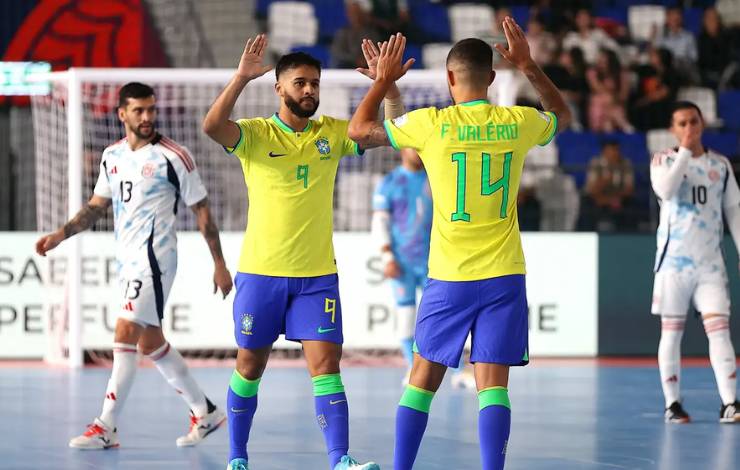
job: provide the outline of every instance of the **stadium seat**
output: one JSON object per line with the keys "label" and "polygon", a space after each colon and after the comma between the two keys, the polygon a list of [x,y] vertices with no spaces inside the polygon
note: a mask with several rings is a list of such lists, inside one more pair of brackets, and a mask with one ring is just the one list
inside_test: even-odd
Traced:
{"label": "stadium seat", "polygon": [[703,9],[693,7],[695,8],[684,8],[684,28],[692,33],[698,37],[702,29]]}
{"label": "stadium seat", "polygon": [[675,147],[678,145],[674,136],[670,131],[662,129],[655,129],[647,132],[647,145],[649,153],[651,157],[656,153],[669,148]]}
{"label": "stadium seat", "polygon": [[740,150],[738,147],[738,134],[735,132],[713,132],[705,132],[703,136],[703,142],[705,146],[717,152],[730,158],[736,157],[740,154]]}
{"label": "stadium seat", "polygon": [[719,115],[723,122],[724,126],[731,130],[740,131],[740,91],[728,91],[720,93],[718,101],[718,109]]}
{"label": "stadium seat", "polygon": [[628,159],[636,166],[643,166],[648,164],[649,160],[646,138],[644,133],[637,132],[632,134],[624,133],[615,133],[605,134],[601,136],[601,141],[609,140],[613,140],[619,143],[620,149],[624,157]]}
{"label": "stadium seat", "polygon": [[415,26],[420,29],[425,38],[425,42],[450,42],[450,25],[446,6],[439,4],[429,3],[429,0],[409,0],[409,12]]}
{"label": "stadium seat", "polygon": [[347,25],[348,21],[346,15],[345,4],[345,0],[310,0],[314,7],[314,11],[318,21],[320,39],[324,42],[330,43],[333,37],[338,30]]}
{"label": "stadium seat", "polygon": [[255,11],[257,17],[263,19],[267,18],[268,14],[269,7],[272,2],[273,4],[275,0],[256,0],[256,6]]}
{"label": "stadium seat", "polygon": [[685,100],[693,102],[701,109],[705,122],[708,127],[717,127],[722,124],[717,114],[717,105],[715,91],[709,88],[697,87],[686,87],[679,90],[677,98],[680,100]]}
{"label": "stadium seat", "polygon": [[594,15],[596,18],[600,18],[609,19],[614,21],[623,25],[628,25],[628,16],[626,7],[605,6],[603,7],[595,8]]}
{"label": "stadium seat", "polygon": [[415,58],[415,62],[411,69],[420,69],[424,68],[423,61],[423,53],[422,46],[415,44],[411,43],[407,43],[404,55],[404,61],[405,61],[411,58]]}
{"label": "stadium seat", "polygon": [[328,47],[323,45],[315,45],[313,46],[296,46],[291,48],[291,52],[304,52],[314,57],[320,61],[323,68],[331,68],[331,57],[330,52]]}
{"label": "stadium seat", "polygon": [[424,68],[429,69],[446,69],[446,58],[452,46],[450,43],[431,43],[423,46],[422,51]]}
{"label": "stadium seat", "polygon": [[521,25],[525,30],[530,18],[530,7],[525,5],[512,5],[511,8],[512,16],[516,22]]}
{"label": "stadium seat", "polygon": [[494,19],[494,9],[486,5],[472,4],[458,4],[450,6],[448,10],[453,43],[465,38],[482,36],[491,30]]}
{"label": "stadium seat", "polygon": [[270,4],[268,12],[268,24],[270,49],[280,54],[287,53],[293,46],[308,45],[313,45],[317,42],[318,28],[318,23],[312,3],[296,1],[279,1]]}
{"label": "stadium seat", "polygon": [[599,154],[601,149],[599,138],[596,134],[589,132],[578,133],[580,132],[565,131],[559,134],[556,139],[556,143],[559,151],[560,163],[564,171],[574,176],[578,187],[581,188],[585,181],[587,167],[590,160]]}
{"label": "stadium seat", "polygon": [[663,27],[665,23],[666,13],[666,7],[661,5],[637,5],[635,6],[630,6],[628,10],[628,21],[630,34],[635,41],[650,41],[654,27],[659,29]]}

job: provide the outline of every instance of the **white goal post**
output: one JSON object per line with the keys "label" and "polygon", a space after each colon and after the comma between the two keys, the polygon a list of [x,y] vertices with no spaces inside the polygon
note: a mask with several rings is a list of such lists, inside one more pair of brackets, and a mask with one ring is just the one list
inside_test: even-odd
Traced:
{"label": "white goal post", "polygon": [[[36,75],[35,80],[48,80],[52,83],[50,95],[32,97],[37,175],[36,179],[38,231],[49,231],[58,228],[79,210],[92,193],[102,150],[123,135],[123,129],[115,114],[118,87],[128,82],[135,81],[152,85],[156,92],[159,113],[157,129],[192,150],[207,189],[212,208],[221,230],[243,230],[246,219],[246,193],[238,165],[224,158],[222,150],[200,131],[201,122],[209,106],[234,73],[233,69],[98,69],[72,68],[67,71]],[[369,227],[370,198],[374,182],[398,163],[393,149],[374,149],[362,160],[345,159],[340,167],[335,194],[335,230],[364,231]],[[55,299],[63,305],[64,318],[50,318],[49,325],[55,338],[47,360],[64,363],[73,368],[82,367],[84,350],[82,305],[84,292],[81,283],[81,237],[74,237],[63,244],[68,260],[64,300]],[[323,70],[322,75],[320,108],[316,114],[348,119],[370,85],[370,80],[353,70]],[[408,110],[434,105],[440,107],[451,104],[444,70],[412,70],[398,82]],[[279,102],[274,92],[275,73],[271,72],[249,84],[238,101],[234,111],[234,117],[268,116],[277,111]],[[514,104],[519,82],[510,70],[500,70],[490,92],[491,100],[502,105]],[[188,211],[180,211],[178,226],[181,230],[195,230],[195,223]],[[110,215],[96,225],[95,230],[111,230],[112,220]]]}

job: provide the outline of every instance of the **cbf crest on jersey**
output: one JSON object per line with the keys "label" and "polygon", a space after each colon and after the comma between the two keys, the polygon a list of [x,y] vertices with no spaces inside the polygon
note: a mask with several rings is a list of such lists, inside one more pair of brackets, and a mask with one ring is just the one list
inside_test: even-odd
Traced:
{"label": "cbf crest on jersey", "polygon": [[322,155],[328,155],[331,151],[330,145],[328,139],[324,137],[319,137],[315,142],[318,152]]}
{"label": "cbf crest on jersey", "polygon": [[253,322],[254,320],[253,315],[248,313],[244,313],[241,317],[241,333],[245,335],[252,335]]}

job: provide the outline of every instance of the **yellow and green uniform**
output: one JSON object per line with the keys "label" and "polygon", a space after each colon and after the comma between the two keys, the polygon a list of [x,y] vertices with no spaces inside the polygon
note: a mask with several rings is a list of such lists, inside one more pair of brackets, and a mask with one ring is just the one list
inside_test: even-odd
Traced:
{"label": "yellow and green uniform", "polygon": [[269,118],[242,119],[237,121],[241,134],[236,146],[228,150],[240,159],[249,195],[248,221],[238,271],[245,273],[272,276],[295,277],[310,277],[336,273],[332,239],[333,227],[333,189],[339,162],[342,156],[360,154],[359,148],[347,135],[348,121],[323,116],[317,120],[311,120],[303,131],[295,131],[281,121],[276,114]]}
{"label": "yellow and green uniform", "polygon": [[525,274],[525,264],[521,243],[516,210],[517,197],[525,155],[533,145],[546,145],[553,138],[557,129],[557,119],[554,114],[527,107],[504,107],[492,105],[487,100],[476,100],[441,109],[423,108],[384,123],[391,144],[397,149],[409,147],[418,151],[427,172],[432,191],[434,210],[429,263],[429,277],[445,281],[471,281],[516,274]]}

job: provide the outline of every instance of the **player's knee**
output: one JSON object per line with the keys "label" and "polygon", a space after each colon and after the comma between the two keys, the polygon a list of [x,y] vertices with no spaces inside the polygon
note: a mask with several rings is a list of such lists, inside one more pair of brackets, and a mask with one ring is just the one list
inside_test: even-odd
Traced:
{"label": "player's knee", "polygon": [[236,368],[237,372],[243,377],[249,380],[255,380],[262,377],[267,364],[267,358],[250,350],[244,349],[240,349],[237,355]]}
{"label": "player's knee", "polygon": [[115,337],[115,342],[129,344],[137,344],[143,330],[142,326],[134,322],[119,318],[116,324]]}

